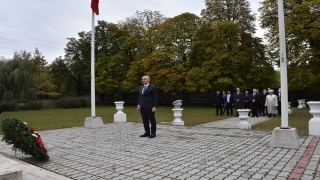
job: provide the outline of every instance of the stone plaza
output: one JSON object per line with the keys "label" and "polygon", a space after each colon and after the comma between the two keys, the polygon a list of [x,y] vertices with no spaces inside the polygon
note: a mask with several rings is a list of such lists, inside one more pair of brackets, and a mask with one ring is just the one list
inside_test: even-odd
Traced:
{"label": "stone plaza", "polygon": [[[153,180],[162,179],[184,179],[189,180],[224,179],[228,180],[235,179],[264,179],[268,180],[275,179],[301,179],[305,180],[320,179],[320,148],[319,137],[299,133],[299,138],[301,146],[297,149],[270,148],[269,144],[272,131],[238,130],[239,118],[233,118],[196,126],[177,126],[158,124],[157,137],[153,139],[139,137],[143,132],[143,125],[139,123],[109,123],[98,129],[90,129],[82,127],[41,131],[40,133],[50,156],[50,160],[44,163],[36,161],[31,157],[12,151],[11,147],[0,141],[0,155],[4,156],[13,160],[21,160],[61,176],[72,179],[86,179],[91,180],[100,179],[131,180],[149,179]],[[249,118],[248,122],[252,125],[267,119],[265,116],[258,118]]]}

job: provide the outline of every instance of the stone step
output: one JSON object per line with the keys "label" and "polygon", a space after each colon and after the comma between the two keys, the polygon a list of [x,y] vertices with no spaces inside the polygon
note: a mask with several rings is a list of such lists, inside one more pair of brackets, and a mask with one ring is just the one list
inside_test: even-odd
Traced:
{"label": "stone step", "polygon": [[[4,168],[2,163],[1,162],[0,169],[0,180],[23,180],[23,177],[22,170],[17,168],[12,167],[8,167]],[[5,165],[7,165],[6,163]]]}
{"label": "stone step", "polygon": [[15,159],[13,160],[3,156],[0,153],[0,180],[71,180],[68,178],[60,175],[35,166],[22,161],[17,160]]}

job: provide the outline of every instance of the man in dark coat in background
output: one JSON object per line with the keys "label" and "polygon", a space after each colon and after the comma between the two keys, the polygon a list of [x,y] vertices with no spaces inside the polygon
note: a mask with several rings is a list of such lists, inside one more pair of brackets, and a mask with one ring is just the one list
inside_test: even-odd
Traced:
{"label": "man in dark coat in background", "polygon": [[258,112],[258,108],[260,99],[258,98],[260,98],[259,94],[258,94],[256,89],[253,89],[253,93],[250,96],[251,105],[252,111],[252,116],[250,117],[259,117]]}
{"label": "man in dark coat in background", "polygon": [[237,111],[239,109],[243,109],[243,105],[244,107],[243,102],[244,95],[241,91],[240,93],[240,88],[237,88],[236,91],[238,92],[235,92],[233,98],[234,96],[234,101],[236,110],[236,117],[239,117],[239,113]]}
{"label": "man in dark coat in background", "polygon": [[278,115],[281,116],[281,88],[279,88],[277,93],[276,94],[278,101]]}
{"label": "man in dark coat in background", "polygon": [[[251,105],[250,96],[248,91],[245,91],[245,94],[243,99],[244,105],[244,109],[249,109],[250,110],[251,109]],[[250,116],[250,112],[249,110],[248,116]]]}
{"label": "man in dark coat in background", "polygon": [[266,98],[266,97],[268,94],[266,90],[267,89],[263,89],[263,92],[260,96],[260,103],[262,114],[262,116],[264,116],[268,114],[267,107],[265,106]]}
{"label": "man in dark coat in background", "polygon": [[219,112],[220,112],[220,116],[222,116],[222,109],[224,105],[224,102],[222,94],[220,94],[220,91],[216,91],[216,95],[214,99],[214,105],[216,108],[216,116],[219,116]]}
{"label": "man in dark coat in background", "polygon": [[231,117],[233,114],[233,110],[234,100],[233,96],[230,91],[227,91],[227,95],[225,95],[224,100],[225,107],[227,112],[227,116],[229,116],[229,111],[230,109],[230,113]]}

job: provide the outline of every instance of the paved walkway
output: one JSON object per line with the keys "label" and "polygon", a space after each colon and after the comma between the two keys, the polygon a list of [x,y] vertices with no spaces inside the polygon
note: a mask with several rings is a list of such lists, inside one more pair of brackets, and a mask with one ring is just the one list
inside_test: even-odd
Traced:
{"label": "paved walkway", "polygon": [[[54,130],[40,131],[41,135],[51,157],[49,162],[43,163],[34,161],[32,157],[24,156],[22,160],[72,179],[129,179],[203,179],[264,179],[268,180],[275,179],[299,178],[308,180],[313,179],[320,179],[320,147],[319,138],[302,134],[300,138],[301,147],[297,150],[268,147],[271,132],[247,130],[216,128],[212,125],[201,125],[193,127],[164,125],[158,125],[157,137],[153,139],[139,137],[143,132],[143,126],[139,123],[110,123],[99,129],[87,129],[82,127]],[[14,157],[14,152],[4,142],[0,142],[0,152],[8,156]],[[223,122],[216,122],[223,127],[228,127],[233,120],[222,121],[229,125],[222,126]],[[298,165],[305,165],[303,169],[297,170]],[[308,148],[312,144],[315,150],[311,153],[312,149]],[[18,154],[16,158],[21,159],[22,155]]]}
{"label": "paved walkway", "polygon": [[[239,118],[237,117],[233,117],[223,120],[198,125],[196,126],[203,127],[208,127],[225,128],[233,128],[235,129],[239,127],[237,126],[240,122]],[[258,117],[249,117],[249,119],[247,120],[249,124],[253,125],[267,120],[268,119],[270,119],[266,116],[262,116]]]}

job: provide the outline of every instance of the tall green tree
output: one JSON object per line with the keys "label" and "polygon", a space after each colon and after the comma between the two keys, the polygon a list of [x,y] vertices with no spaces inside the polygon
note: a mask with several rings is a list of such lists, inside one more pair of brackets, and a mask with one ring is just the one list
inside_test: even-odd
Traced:
{"label": "tall green tree", "polygon": [[65,49],[65,56],[64,61],[66,61],[66,65],[70,70],[70,75],[69,73],[70,78],[75,82],[76,95],[80,96],[82,95],[89,94],[91,85],[90,86],[91,74],[91,62],[91,32],[88,33],[84,32],[80,32],[79,34],[78,32],[79,38],[80,39],[72,38],[68,38],[68,42]]}
{"label": "tall green tree", "polygon": [[12,60],[4,61],[0,65],[0,79],[1,99],[9,101],[14,100],[22,102],[29,100],[33,100],[37,99],[37,92],[36,81],[32,77],[32,70],[34,69],[32,61],[32,54],[25,51],[21,51],[19,52],[15,52]]}
{"label": "tall green tree", "polygon": [[151,53],[145,58],[144,65],[145,69],[147,69],[146,74],[150,75],[154,79],[153,83],[157,85],[159,89],[165,92],[178,92],[186,90],[186,74],[189,70],[189,60],[191,45],[200,26],[200,18],[194,14],[188,13],[184,13],[174,17],[170,18],[161,24],[156,27],[158,29],[156,34],[157,38],[155,40],[157,49]]}
{"label": "tall green tree", "polygon": [[158,11],[145,10],[144,12],[138,11],[132,17],[126,18],[126,20],[119,23],[122,30],[126,31],[127,37],[125,42],[122,47],[127,50],[127,54],[130,59],[130,66],[127,72],[126,79],[122,84],[126,92],[134,92],[138,91],[138,88],[141,83],[141,77],[146,74],[146,69],[144,68],[144,64],[145,58],[155,51],[158,47],[157,42],[159,37],[157,35],[158,30],[157,25],[162,24],[167,18],[162,14]]}
{"label": "tall green tree", "polygon": [[[265,55],[264,47],[262,44],[261,39],[253,37],[242,29],[239,24],[229,21],[222,22],[218,22],[213,27],[212,47],[210,50],[212,54],[212,58],[208,61],[203,62],[202,66],[198,67],[193,67],[189,72],[187,78],[188,82],[187,83],[189,91],[197,91],[204,92],[213,91],[219,89],[233,89],[236,87],[240,87],[244,89],[252,88],[262,86],[261,80],[263,79],[265,84],[269,84],[273,82],[274,72],[271,64]],[[261,72],[269,72],[269,76],[267,76]]]}
{"label": "tall green tree", "polygon": [[73,78],[71,70],[65,60],[60,56],[61,57],[56,58],[48,67],[49,75],[52,81],[53,85],[54,92],[57,92],[57,95],[64,96],[73,96],[77,93],[76,90],[76,84]]}
{"label": "tall green tree", "polygon": [[99,40],[98,42],[98,58],[95,66],[96,70],[96,89],[98,93],[103,94],[116,94],[125,92],[123,87],[122,89],[122,83],[126,78],[126,74],[128,70],[130,63],[130,58],[127,53],[129,49],[128,48],[125,43],[127,36],[126,32],[117,25],[112,23],[108,23],[104,21],[99,21],[96,30],[97,36]]}
{"label": "tall green tree", "polygon": [[203,9],[201,13],[202,18],[205,24],[207,24],[211,25],[216,23],[217,21],[221,22],[226,21],[230,21],[238,24],[242,30],[246,31],[247,32],[254,33],[255,31],[255,26],[256,14],[252,12],[249,1],[247,0],[205,0],[206,9]]}
{"label": "tall green tree", "polygon": [[[317,84],[320,84],[320,74],[319,70],[320,66],[320,0],[301,0],[297,1],[285,1],[284,6],[286,37],[287,49],[288,71],[288,81],[289,89],[294,89],[298,90],[307,88],[313,93],[318,92],[320,88]],[[269,53],[277,64],[279,65],[279,44],[278,21],[277,0],[263,0],[262,6],[259,10],[261,14],[260,18],[261,20],[261,27],[267,29],[265,36],[267,38],[269,45]]]}

